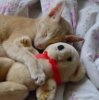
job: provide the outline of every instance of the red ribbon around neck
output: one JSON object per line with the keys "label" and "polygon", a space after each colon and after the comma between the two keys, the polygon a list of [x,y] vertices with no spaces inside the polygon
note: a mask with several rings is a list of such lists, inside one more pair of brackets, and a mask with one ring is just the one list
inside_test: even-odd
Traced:
{"label": "red ribbon around neck", "polygon": [[58,65],[56,60],[48,56],[48,52],[46,50],[45,52],[41,54],[36,54],[36,56],[35,54],[36,58],[40,59],[41,58],[50,60],[49,61],[49,62],[52,66],[51,67],[53,72],[54,78],[58,86],[59,85],[62,83],[62,82],[59,70]]}

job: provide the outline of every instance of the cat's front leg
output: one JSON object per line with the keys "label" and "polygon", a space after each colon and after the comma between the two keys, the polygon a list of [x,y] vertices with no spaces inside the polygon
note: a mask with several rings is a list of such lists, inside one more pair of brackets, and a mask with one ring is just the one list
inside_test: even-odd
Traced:
{"label": "cat's front leg", "polygon": [[39,52],[34,48],[33,47],[32,42],[29,37],[25,36],[23,37],[19,38],[21,39],[16,39],[16,42],[18,42],[22,44],[25,48],[25,49],[29,51],[33,54],[38,54]]}
{"label": "cat's front leg", "polygon": [[36,92],[37,98],[37,100],[55,100],[55,96],[57,87],[56,82],[52,79],[48,79],[46,83],[42,86],[39,87]]}
{"label": "cat's front leg", "polygon": [[42,65],[40,64],[39,63],[33,54],[34,53],[32,53],[26,49],[27,47],[32,46],[31,39],[28,37],[24,36],[19,38],[18,38],[13,41],[10,40],[9,42],[9,40],[4,42],[3,45],[3,47],[7,55],[11,58],[26,65],[28,68],[30,72],[32,78],[35,82],[36,84],[40,85],[44,84],[45,80],[45,75],[42,69]]}

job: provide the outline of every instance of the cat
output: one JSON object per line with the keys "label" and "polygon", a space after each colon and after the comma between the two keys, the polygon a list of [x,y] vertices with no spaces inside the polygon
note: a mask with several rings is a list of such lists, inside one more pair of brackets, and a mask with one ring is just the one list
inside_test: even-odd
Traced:
{"label": "cat", "polygon": [[[43,49],[50,44],[58,42],[65,41],[66,35],[72,34],[71,29],[67,21],[64,20],[61,16],[61,14],[63,10],[64,6],[64,2],[61,2],[57,4],[56,7],[51,10],[48,14],[48,15],[40,17],[41,18],[34,19],[22,17],[8,16],[0,15],[0,49],[2,52],[2,48],[3,48],[7,56],[12,59],[20,62],[24,64],[28,67],[32,78],[35,82],[35,83],[39,85],[44,84],[46,78],[44,72],[36,66],[40,66],[43,67],[37,61],[35,57],[31,52],[32,51],[37,53],[36,49],[32,47],[32,43],[38,49]],[[32,50],[30,51],[28,50],[28,46],[31,46]]]}

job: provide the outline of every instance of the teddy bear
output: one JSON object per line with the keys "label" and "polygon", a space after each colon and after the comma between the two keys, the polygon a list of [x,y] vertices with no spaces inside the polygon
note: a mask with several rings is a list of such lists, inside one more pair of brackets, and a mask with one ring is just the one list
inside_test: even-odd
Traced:
{"label": "teddy bear", "polygon": [[[71,45],[66,43],[60,42],[59,43],[55,43],[48,46],[41,54],[37,53],[35,53],[35,56],[42,66],[41,68],[45,73],[46,77],[46,81],[45,83],[41,85],[37,85],[32,79],[30,75],[29,71],[26,65],[23,64],[7,57],[0,57],[0,98],[2,98],[2,100],[25,100],[29,93],[29,91],[36,90],[36,94],[37,100],[54,100],[55,94],[58,86],[65,82],[70,82],[68,81],[75,82],[76,82],[80,80],[84,77],[85,73],[85,69],[84,68],[80,62],[79,55],[75,48]],[[29,49],[31,52],[31,49],[30,48],[26,48]]]}

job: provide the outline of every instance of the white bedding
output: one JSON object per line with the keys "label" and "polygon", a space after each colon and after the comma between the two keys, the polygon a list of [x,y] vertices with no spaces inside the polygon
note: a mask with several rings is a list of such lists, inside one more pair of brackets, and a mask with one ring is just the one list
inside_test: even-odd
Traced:
{"label": "white bedding", "polygon": [[75,83],[71,83],[71,85],[69,82],[68,86],[67,84],[65,88],[64,100],[99,100],[99,92],[96,88],[86,76],[82,81],[79,82],[74,84]]}

